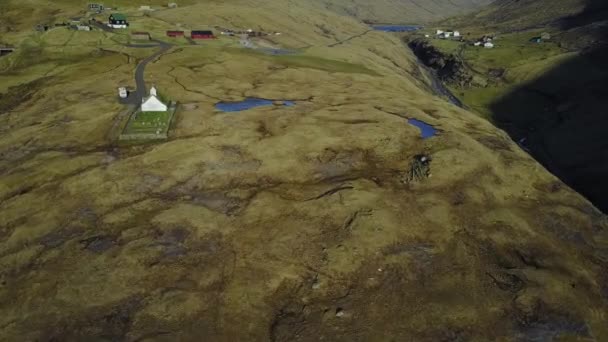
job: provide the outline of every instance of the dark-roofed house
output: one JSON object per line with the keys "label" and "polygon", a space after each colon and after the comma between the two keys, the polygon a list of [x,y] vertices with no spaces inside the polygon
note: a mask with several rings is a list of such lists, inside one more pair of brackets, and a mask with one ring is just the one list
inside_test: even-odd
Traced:
{"label": "dark-roofed house", "polygon": [[179,31],[171,30],[166,32],[168,37],[183,37],[184,35],[184,31]]}
{"label": "dark-roofed house", "polygon": [[132,39],[139,40],[150,40],[151,38],[149,33],[147,32],[132,32],[131,35]]}
{"label": "dark-roofed house", "polygon": [[208,30],[197,30],[195,31],[191,31],[191,38],[194,39],[214,39],[215,37],[213,34],[213,32]]}
{"label": "dark-roofed house", "polygon": [[104,5],[102,4],[95,3],[91,3],[88,5],[88,9],[91,11],[103,11],[104,9]]}
{"label": "dark-roofed house", "polygon": [[8,54],[12,53],[15,49],[16,48],[5,46],[0,46],[0,56],[8,55]]}
{"label": "dark-roofed house", "polygon": [[108,25],[113,28],[127,28],[129,25],[126,16],[122,14],[118,13],[114,13],[110,15],[109,19],[109,23]]}

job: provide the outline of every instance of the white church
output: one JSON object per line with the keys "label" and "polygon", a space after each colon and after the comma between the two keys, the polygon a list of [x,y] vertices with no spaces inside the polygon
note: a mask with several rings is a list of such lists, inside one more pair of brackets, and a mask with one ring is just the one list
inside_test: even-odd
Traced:
{"label": "white church", "polygon": [[141,112],[164,112],[168,110],[168,106],[161,101],[158,97],[156,88],[153,86],[150,90],[150,96],[142,98]]}

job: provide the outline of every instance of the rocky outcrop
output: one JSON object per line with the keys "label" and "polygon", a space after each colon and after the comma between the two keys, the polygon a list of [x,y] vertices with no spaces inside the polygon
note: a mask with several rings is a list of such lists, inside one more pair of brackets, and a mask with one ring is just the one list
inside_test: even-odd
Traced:
{"label": "rocky outcrop", "polygon": [[440,80],[447,83],[463,87],[470,86],[473,81],[473,76],[469,73],[467,71],[461,60],[451,54],[445,54],[430,44],[427,40],[421,39],[414,39],[407,44],[412,50],[416,56],[420,59],[422,63],[436,71]]}

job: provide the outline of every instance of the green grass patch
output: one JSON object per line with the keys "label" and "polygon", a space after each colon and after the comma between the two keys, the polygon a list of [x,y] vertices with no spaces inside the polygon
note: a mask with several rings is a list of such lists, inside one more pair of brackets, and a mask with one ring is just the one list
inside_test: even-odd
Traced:
{"label": "green grass patch", "polygon": [[132,115],[123,132],[123,134],[154,134],[158,132],[164,133],[168,130],[172,116],[172,111],[170,110],[166,112],[138,112]]}
{"label": "green grass patch", "polygon": [[462,42],[444,39],[435,39],[433,40],[432,41],[432,45],[439,49],[442,53],[447,54],[455,54],[461,45],[466,43]]}
{"label": "green grass patch", "polygon": [[509,93],[511,87],[504,85],[502,86],[490,86],[486,87],[462,89],[449,87],[451,92],[455,95],[467,106],[488,120],[492,121],[492,113],[490,107],[497,99]]}
{"label": "green grass patch", "polygon": [[565,52],[556,44],[549,41],[537,44],[528,41],[533,37],[540,34],[535,31],[531,32],[521,33],[501,36],[495,40],[495,48],[489,49],[471,46],[466,46],[463,51],[463,58],[476,69],[481,70],[487,70],[491,68],[503,68],[507,69],[516,67],[551,58]]}
{"label": "green grass patch", "polygon": [[377,76],[381,76],[377,72],[362,65],[336,60],[328,59],[320,57],[305,55],[297,55],[293,54],[289,55],[269,55],[254,49],[239,48],[233,47],[229,47],[224,50],[234,54],[247,55],[277,63],[287,67],[300,68],[307,68],[321,70],[329,72],[356,73]]}
{"label": "green grass patch", "polygon": [[362,65],[342,61],[326,59],[320,57],[296,55],[279,55],[274,58],[274,60],[288,67],[296,67],[317,69],[331,72],[354,73],[366,74],[375,76],[379,76],[378,73]]}

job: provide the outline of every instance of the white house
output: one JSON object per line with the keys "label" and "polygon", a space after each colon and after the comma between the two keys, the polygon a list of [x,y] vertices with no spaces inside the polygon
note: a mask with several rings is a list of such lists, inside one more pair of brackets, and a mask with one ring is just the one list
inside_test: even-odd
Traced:
{"label": "white house", "polygon": [[452,33],[453,32],[445,32],[444,35],[445,38],[447,38],[451,37]]}
{"label": "white house", "polygon": [[474,46],[481,46],[482,42],[478,41],[474,43]]}
{"label": "white house", "polygon": [[168,110],[168,108],[157,96],[157,89],[153,86],[150,90],[150,96],[142,99],[142,103],[141,110],[143,112],[164,112]]}
{"label": "white house", "polygon": [[487,48],[493,48],[494,46],[495,45],[491,42],[486,42],[485,44],[484,42],[484,47]]}
{"label": "white house", "polygon": [[436,33],[436,35],[440,35],[444,33],[444,31],[442,30],[437,30]]}
{"label": "white house", "polygon": [[454,31],[453,33],[454,37],[460,37],[461,35],[459,31]]}

